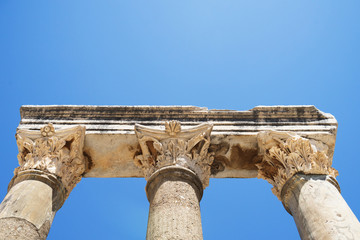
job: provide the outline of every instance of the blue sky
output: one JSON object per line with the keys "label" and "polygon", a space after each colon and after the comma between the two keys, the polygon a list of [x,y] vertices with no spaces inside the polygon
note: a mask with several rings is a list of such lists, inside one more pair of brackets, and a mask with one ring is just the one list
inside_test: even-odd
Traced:
{"label": "blue sky", "polygon": [[[19,109],[21,105],[73,104],[96,105],[192,105],[218,109],[248,110],[258,105],[314,105],[322,111],[333,114],[339,123],[333,166],[340,172],[338,179],[344,197],[356,216],[360,216],[359,168],[360,162],[358,151],[360,88],[360,2],[355,0],[343,1],[287,1],[283,0],[233,1],[204,0],[194,1],[118,1],[113,0],[95,1],[42,1],[20,1],[1,0],[0,5],[0,96],[2,113],[0,120],[1,143],[0,148],[0,198],[5,197],[7,187],[17,163],[17,148],[14,136],[19,120]],[[144,190],[145,179],[93,179],[87,178],[79,183],[55,218],[48,239],[54,240],[67,239],[145,239],[149,203]],[[280,202],[271,192],[271,185],[260,179],[211,179],[209,187],[205,190],[201,205],[204,240],[229,239],[299,239],[295,224]]]}

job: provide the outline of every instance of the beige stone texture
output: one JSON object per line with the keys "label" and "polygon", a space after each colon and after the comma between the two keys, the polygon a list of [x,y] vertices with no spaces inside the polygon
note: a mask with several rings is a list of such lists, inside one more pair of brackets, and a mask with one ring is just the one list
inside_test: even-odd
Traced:
{"label": "beige stone texture", "polygon": [[5,239],[45,239],[49,232],[55,214],[61,207],[71,191],[80,180],[85,170],[85,160],[83,156],[83,148],[85,133],[85,127],[77,126],[56,131],[52,124],[50,123],[40,128],[40,131],[34,131],[23,129],[18,129],[16,136],[17,143],[19,151],[18,157],[19,167],[15,169],[14,176],[9,185],[8,193],[0,206],[0,240]]}
{"label": "beige stone texture", "polygon": [[[293,215],[303,239],[358,239],[358,222],[335,187],[330,182],[313,177],[302,184],[290,184],[289,179],[293,179],[301,173],[308,175],[327,175],[333,179],[338,173],[331,166],[337,131],[337,122],[331,114],[324,113],[312,106],[259,106],[247,111],[211,110],[202,107],[180,106],[21,106],[21,121],[17,129],[18,157],[20,166],[15,172],[15,176],[10,185],[9,192],[0,207],[0,231],[4,239],[15,239],[23,237],[30,239],[45,239],[55,213],[61,206],[73,187],[84,177],[144,177],[148,180],[146,191],[150,204],[147,239],[202,239],[201,219],[199,204],[203,189],[208,185],[209,177],[218,178],[245,178],[260,177],[266,179],[274,186],[273,191],[283,202],[286,209]],[[211,126],[210,131],[195,132],[198,126]],[[312,199],[314,187],[321,195],[318,199]],[[49,177],[52,174],[60,180],[58,184]],[[41,173],[25,175],[26,171],[40,171]],[[21,195],[28,190],[22,188],[34,189],[30,194]],[[65,129],[72,128],[78,130],[72,134]],[[290,194],[283,194],[283,190]]]}
{"label": "beige stone texture", "polygon": [[141,154],[136,156],[134,162],[138,167],[142,168],[146,181],[157,170],[167,166],[179,166],[187,168],[193,171],[201,181],[204,188],[208,187],[211,170],[211,165],[214,159],[213,154],[208,152],[210,144],[210,136],[213,125],[209,124],[202,124],[192,128],[182,129],[180,122],[176,121],[165,122],[165,131],[149,128],[139,125],[135,125],[135,131],[138,138],[141,150]]}
{"label": "beige stone texture", "polygon": [[210,174],[210,166],[214,160],[213,154],[208,152],[210,141],[210,136],[212,128],[212,124],[203,124],[190,128],[183,129],[179,121],[166,121],[164,130],[154,129],[139,125],[135,125],[135,132],[140,144],[141,152],[134,160],[135,164],[142,170],[147,181],[146,192],[150,204],[147,235],[148,240],[159,239],[157,240],[168,239],[191,239],[198,240],[202,239],[202,233],[200,209],[199,203],[202,197],[203,189],[208,186]]}
{"label": "beige stone texture", "polygon": [[360,239],[360,223],[340,194],[340,188],[335,178],[338,173],[332,166],[332,159],[327,155],[328,146],[312,139],[307,139],[291,132],[283,132],[267,131],[258,134],[258,140],[260,151],[263,157],[261,163],[257,164],[259,171],[258,177],[266,180],[273,185],[272,191],[282,202],[287,211],[293,216],[302,240],[315,240],[322,239],[327,240],[350,239]]}
{"label": "beige stone texture", "polygon": [[209,151],[214,153],[214,160],[211,166],[211,178],[253,178],[258,176],[258,169],[256,165],[261,159],[258,152],[257,134],[262,131],[272,130],[293,132],[301,136],[323,144],[327,149],[327,156],[332,159],[336,138],[337,122],[331,114],[324,113],[312,106],[259,106],[247,111],[221,110],[210,110],[204,107],[182,106],[22,106],[20,110],[21,114],[21,122],[18,129],[27,130],[38,130],[48,123],[52,123],[56,130],[79,125],[86,127],[86,132],[84,148],[84,153],[87,159],[84,177],[144,177],[143,171],[134,164],[134,159],[140,152],[140,146],[134,131],[135,124],[140,124],[154,129],[165,130],[164,121],[176,120],[181,122],[182,128],[190,128],[205,123],[209,123],[213,125],[210,142]]}
{"label": "beige stone texture", "polygon": [[200,201],[202,193],[202,186],[201,182],[193,172],[186,169],[175,167],[165,167],[154,174],[149,181],[147,187],[147,192],[150,204],[147,234],[146,240],[199,240],[203,239],[202,234],[201,218],[199,201]]}
{"label": "beige stone texture", "polygon": [[16,134],[16,138],[19,152],[18,157],[19,167],[14,170],[15,177],[22,172],[31,169],[35,169],[47,173],[53,174],[59,178],[66,190],[67,196],[75,186],[81,179],[86,167],[85,159],[83,155],[83,149],[85,133],[85,128],[81,126],[69,127],[61,129],[56,131],[53,125],[50,123],[40,128],[40,131],[34,131],[18,129]]}
{"label": "beige stone texture", "polygon": [[324,175],[312,175],[296,174],[283,189],[283,202],[285,206],[294,218],[300,235],[302,240],[346,240],[353,240],[360,239],[360,223],[347,204],[341,195],[334,181],[331,177]]}
{"label": "beige stone texture", "polygon": [[0,239],[3,240],[39,240],[46,239],[46,237],[48,233],[48,228],[38,229],[32,224],[29,222],[23,219],[15,218],[1,218],[0,221]]}
{"label": "beige stone texture", "polygon": [[57,209],[53,208],[53,195],[54,195],[52,187],[45,183],[37,180],[25,180],[12,187],[1,204],[0,207],[0,240],[19,239],[45,239],[48,234],[49,230]]}
{"label": "beige stone texture", "polygon": [[262,161],[256,165],[259,167],[258,177],[266,180],[275,187],[273,187],[272,191],[281,201],[280,194],[285,183],[295,174],[301,172],[307,174],[318,174],[329,175],[335,178],[339,173],[332,166],[332,158],[328,157],[328,147],[320,142],[304,138],[292,132],[285,132],[267,131],[258,133],[258,141],[259,151],[262,156]]}

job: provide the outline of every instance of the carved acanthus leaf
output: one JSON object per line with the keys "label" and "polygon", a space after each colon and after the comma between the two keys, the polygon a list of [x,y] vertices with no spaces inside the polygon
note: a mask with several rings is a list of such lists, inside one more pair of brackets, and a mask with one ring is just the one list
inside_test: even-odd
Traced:
{"label": "carved acanthus leaf", "polygon": [[73,128],[56,131],[51,123],[41,128],[40,132],[19,129],[17,132],[16,137],[19,152],[18,155],[19,166],[15,171],[15,176],[20,171],[35,169],[51,173],[60,178],[67,191],[68,195],[75,185],[81,180],[81,176],[85,170],[85,161],[82,152],[84,142],[85,128],[80,126]]}
{"label": "carved acanthus leaf", "polygon": [[281,190],[287,180],[291,178],[295,174],[300,172],[306,174],[320,174],[329,175],[335,178],[338,174],[337,170],[331,167],[332,163],[331,159],[326,154],[324,151],[317,151],[317,148],[311,144],[309,140],[296,135],[283,132],[262,132],[258,134],[258,143],[263,156],[263,161],[256,166],[259,168],[258,177],[266,180],[273,185],[272,192],[280,199]]}
{"label": "carved acanthus leaf", "polygon": [[139,125],[135,125],[135,130],[142,152],[142,154],[135,157],[135,164],[143,170],[145,178],[147,179],[157,170],[166,166],[180,166],[188,168],[195,172],[201,180],[204,188],[208,186],[210,174],[210,166],[214,159],[213,154],[208,152],[208,150],[210,143],[210,134],[213,126],[209,124],[203,124],[196,127],[182,130],[180,122],[176,121],[171,121],[169,122],[165,122],[165,131],[156,129],[149,128]]}

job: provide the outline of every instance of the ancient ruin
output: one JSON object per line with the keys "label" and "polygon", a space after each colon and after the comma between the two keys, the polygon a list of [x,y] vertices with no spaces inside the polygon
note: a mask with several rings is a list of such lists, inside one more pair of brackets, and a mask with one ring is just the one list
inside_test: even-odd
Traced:
{"label": "ancient ruin", "polygon": [[340,194],[340,187],[336,180],[338,173],[332,166],[338,121],[330,114],[324,113],[312,106],[260,106],[247,111],[217,110],[188,106],[24,106],[20,108],[21,120],[17,130],[16,139],[19,151],[18,156],[19,167],[15,169],[14,176],[9,185],[7,194],[0,206],[0,239],[46,239],[55,215],[76,185],[84,177],[143,177],[147,180],[146,195],[150,203],[147,239],[203,239],[199,204],[209,182],[209,178],[263,178],[271,184],[274,195],[283,203],[284,207],[295,220],[301,239],[360,239],[360,223]]}

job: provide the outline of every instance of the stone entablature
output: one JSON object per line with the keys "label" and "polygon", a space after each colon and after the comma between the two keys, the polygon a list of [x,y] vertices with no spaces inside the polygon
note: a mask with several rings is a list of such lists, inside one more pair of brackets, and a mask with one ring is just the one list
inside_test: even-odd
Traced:
{"label": "stone entablature", "polygon": [[258,177],[258,171],[257,164],[261,162],[262,157],[259,151],[257,136],[259,132],[270,130],[292,132],[324,147],[326,154],[330,161],[333,155],[336,137],[337,123],[332,115],[320,111],[313,106],[274,106],[270,107],[260,106],[247,111],[217,110],[208,110],[207,108],[187,106],[167,106],[163,107],[155,106],[22,106],[21,111],[21,122],[17,131],[29,130],[38,132],[45,125],[52,123],[55,130],[59,130],[80,125],[86,127],[84,147],[84,154],[87,160],[84,177],[144,177],[143,171],[134,164],[135,157],[141,154],[142,150],[140,146],[134,130],[135,124],[141,124],[147,128],[163,130],[165,121],[178,120],[184,130],[202,124],[213,124],[210,140],[209,152],[213,153],[214,160],[211,166],[211,177],[220,178],[232,177],[239,178]]}

